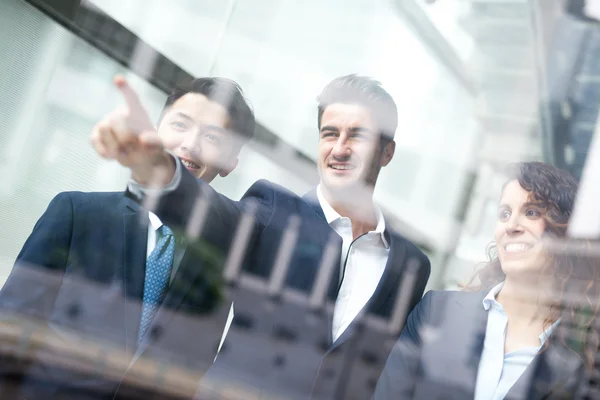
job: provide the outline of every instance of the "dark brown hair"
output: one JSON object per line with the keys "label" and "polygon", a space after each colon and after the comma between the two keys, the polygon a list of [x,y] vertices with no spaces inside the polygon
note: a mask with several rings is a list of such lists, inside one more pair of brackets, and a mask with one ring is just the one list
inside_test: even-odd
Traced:
{"label": "dark brown hair", "polygon": [[398,123],[398,115],[397,106],[392,97],[382,86],[380,82],[369,77],[352,74],[336,78],[328,84],[317,98],[318,126],[320,131],[322,117],[327,106],[337,103],[350,104],[357,104],[366,108],[369,110],[380,131],[380,136],[382,143],[382,148],[393,140]]}
{"label": "dark brown hair", "polygon": [[[600,307],[600,284],[599,263],[590,250],[590,242],[567,239],[567,228],[569,219],[573,210],[578,183],[574,177],[562,170],[541,162],[526,162],[511,165],[509,169],[509,178],[503,188],[509,183],[516,180],[529,194],[529,199],[540,211],[545,223],[545,238],[554,239],[549,262],[540,273],[554,275],[558,288],[552,293],[550,306],[551,314],[544,323],[544,330],[560,318],[561,322],[553,335],[583,358],[587,368],[592,368],[599,341],[596,316]],[[487,247],[488,260],[463,288],[467,290],[488,290],[505,279],[494,243]],[[550,339],[545,342],[544,349],[549,345]]]}
{"label": "dark brown hair", "polygon": [[195,93],[204,95],[210,100],[219,103],[227,110],[231,123],[231,130],[237,134],[243,143],[249,141],[254,137],[256,123],[254,114],[240,86],[234,81],[229,79],[217,77],[204,77],[194,79],[182,85],[175,87],[168,97],[162,111],[159,121],[163,118],[165,112],[181,97],[189,93]]}

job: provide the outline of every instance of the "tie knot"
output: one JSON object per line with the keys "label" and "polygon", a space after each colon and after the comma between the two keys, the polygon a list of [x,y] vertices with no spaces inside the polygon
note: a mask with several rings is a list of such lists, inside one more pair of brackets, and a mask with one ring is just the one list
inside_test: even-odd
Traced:
{"label": "tie knot", "polygon": [[158,230],[159,233],[161,237],[169,236],[173,236],[173,233],[171,229],[167,226],[163,224]]}

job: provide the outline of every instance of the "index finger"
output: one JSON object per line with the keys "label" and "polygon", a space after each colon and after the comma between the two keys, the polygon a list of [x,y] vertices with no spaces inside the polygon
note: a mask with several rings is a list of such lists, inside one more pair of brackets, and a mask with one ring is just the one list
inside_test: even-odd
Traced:
{"label": "index finger", "polygon": [[119,89],[123,96],[130,113],[145,112],[140,102],[137,94],[134,90],[128,83],[126,79],[121,75],[116,75],[113,81],[116,87]]}

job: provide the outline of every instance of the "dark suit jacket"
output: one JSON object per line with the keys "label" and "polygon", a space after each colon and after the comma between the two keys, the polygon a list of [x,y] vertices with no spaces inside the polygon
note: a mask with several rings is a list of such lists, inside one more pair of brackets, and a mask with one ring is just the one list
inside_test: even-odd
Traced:
{"label": "dark suit jacket", "polygon": [[[389,357],[376,388],[374,399],[473,399],[476,377],[485,337],[488,313],[483,307],[482,302],[488,291],[472,292],[432,291],[427,293],[408,318],[407,324]],[[557,340],[551,341],[547,349],[539,353],[507,394],[506,399],[558,399],[575,398],[580,389],[583,365],[580,357]]]}
{"label": "dark suit jacket", "polygon": [[[212,363],[225,320],[209,322],[213,325],[207,329],[205,316],[214,308],[218,293],[218,280],[214,281],[205,273],[212,265],[213,255],[206,256],[195,246],[188,246],[180,265],[170,284],[160,309],[153,320],[146,341],[140,349],[137,343],[145,275],[148,220],[147,213],[123,193],[93,193],[65,192],[56,196],[37,223],[18,256],[12,272],[0,293],[0,309],[4,314],[9,313],[38,317],[47,322],[59,337],[69,329],[78,335],[102,342],[112,351],[132,355],[137,352],[153,358],[192,369],[204,370]],[[49,368],[39,365],[30,367],[30,372],[40,375],[44,380],[57,383],[43,386],[44,394],[36,393],[34,398],[61,397],[78,390],[82,390],[78,397],[84,398],[85,390],[110,393],[115,388],[113,384],[91,378],[82,380],[73,378]],[[199,334],[204,340],[200,346],[197,341]],[[178,245],[187,246],[181,240]]]}
{"label": "dark suit jacket", "polygon": [[[216,193],[207,185],[195,179],[183,168],[182,180],[177,189],[161,198],[156,213],[168,225],[184,228],[198,198],[208,198],[210,206],[207,221],[203,230],[205,239],[226,251],[241,215],[251,202],[258,204],[244,269],[264,277],[269,276],[279,255],[279,246],[292,216],[299,216],[298,236],[292,251],[286,278],[286,286],[306,292],[310,291],[322,261],[326,245],[333,239],[339,252],[332,262],[336,265],[328,292],[330,299],[336,299],[343,273],[339,267],[342,240],[327,223],[314,192],[302,198],[283,188],[266,181],[257,181],[246,193],[240,202],[236,202]],[[369,312],[388,317],[393,309],[397,289],[401,285],[408,260],[414,259],[417,265],[416,280],[409,302],[410,311],[421,297],[430,273],[430,263],[426,256],[412,243],[391,229],[387,229],[385,233],[390,242],[390,252],[384,274],[376,291],[366,307]],[[319,384],[321,371],[327,370],[328,357],[333,350],[343,345],[352,335],[352,326],[333,344],[331,334],[331,317],[326,323],[317,328],[327,339],[327,343],[320,351],[322,356],[313,364],[307,365],[299,360],[296,368],[309,369],[315,377],[306,387],[296,388],[306,399]],[[244,360],[237,360],[235,356],[217,358],[215,367],[233,370],[245,365]],[[271,384],[285,385],[285,382],[266,383],[256,376],[252,384],[267,393]],[[298,329],[306,329],[304,318],[291,322]]]}

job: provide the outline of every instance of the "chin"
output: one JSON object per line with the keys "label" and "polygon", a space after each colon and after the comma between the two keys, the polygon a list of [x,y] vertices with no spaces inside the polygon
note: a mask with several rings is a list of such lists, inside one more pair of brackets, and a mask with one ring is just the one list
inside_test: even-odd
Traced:
{"label": "chin", "polygon": [[539,260],[524,259],[520,260],[506,260],[503,262],[501,261],[502,270],[507,276],[514,277],[523,277],[538,276],[543,269],[542,262],[541,264]]}
{"label": "chin", "polygon": [[354,186],[352,182],[343,181],[336,179],[328,179],[325,183],[326,188],[333,194],[338,193],[345,193],[352,189]]}

